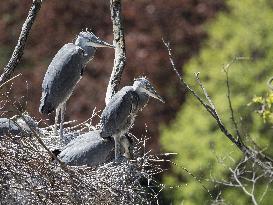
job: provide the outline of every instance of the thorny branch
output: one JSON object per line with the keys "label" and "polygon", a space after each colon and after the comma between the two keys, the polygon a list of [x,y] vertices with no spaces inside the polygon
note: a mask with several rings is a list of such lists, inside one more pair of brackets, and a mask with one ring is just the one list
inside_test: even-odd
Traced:
{"label": "thorny branch", "polygon": [[23,55],[26,42],[33,24],[40,9],[42,4],[42,0],[33,0],[33,2],[28,14],[28,15],[22,27],[20,35],[16,46],[9,61],[7,65],[5,66],[4,71],[0,77],[0,85],[2,84],[10,78],[16,67],[20,61]]}
{"label": "thorny branch", "polygon": [[206,102],[187,84],[184,80],[182,76],[178,71],[176,67],[172,56],[171,49],[169,43],[166,43],[163,38],[163,42],[166,47],[168,51],[169,57],[170,62],[173,70],[176,74],[179,79],[181,84],[186,87],[186,88],[201,104],[209,113],[215,120],[217,124],[220,129],[224,134],[232,143],[236,145],[239,150],[246,156],[250,157],[253,161],[258,163],[260,167],[262,167],[265,171],[269,173],[269,174],[273,172],[273,166],[272,168],[273,160],[262,153],[260,151],[254,150],[244,144],[244,142],[239,137],[237,138],[232,135],[223,123],[220,117],[217,112],[216,108],[205,88],[202,83],[199,77],[199,73],[196,73],[195,75],[197,83],[199,84],[205,96],[207,102]]}
{"label": "thorny branch", "polygon": [[121,0],[110,0],[111,19],[113,23],[113,29],[114,39],[113,43],[115,47],[115,56],[113,69],[111,75],[107,89],[105,100],[106,104],[108,103],[112,96],[116,93],[121,80],[121,78],[124,68],[126,61],[126,54],[125,45],[124,30],[121,10],[122,12],[122,5]]}

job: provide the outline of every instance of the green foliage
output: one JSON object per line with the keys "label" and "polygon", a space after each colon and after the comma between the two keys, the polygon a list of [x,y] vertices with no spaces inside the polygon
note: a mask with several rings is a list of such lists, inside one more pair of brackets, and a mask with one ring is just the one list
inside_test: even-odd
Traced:
{"label": "green foliage", "polygon": [[[223,121],[231,131],[234,131],[230,118],[230,112],[227,97],[227,90],[223,66],[231,62],[234,57],[247,57],[251,60],[237,60],[229,69],[231,98],[235,112],[235,116],[243,132],[249,134],[253,140],[263,148],[273,146],[272,128],[267,124],[254,112],[252,107],[247,105],[252,99],[254,95],[264,95],[268,90],[266,83],[268,79],[272,74],[273,66],[273,12],[271,0],[247,0],[243,1],[229,0],[227,4],[229,8],[227,12],[220,13],[216,20],[207,25],[208,39],[204,44],[199,54],[188,62],[183,69],[185,80],[191,84],[196,90],[200,89],[195,82],[194,72],[200,72],[200,77],[216,106]],[[220,131],[215,122],[194,98],[189,95],[181,108],[174,122],[168,127],[162,128],[161,144],[165,150],[178,153],[175,162],[191,171],[195,175],[210,189],[215,196],[217,189],[208,180],[211,176],[221,179],[227,179],[228,167],[235,164],[229,157],[230,156],[237,160],[242,156],[238,150]],[[174,166],[172,173],[165,177],[165,182],[170,185],[189,184],[180,188],[167,191],[168,198],[175,204],[191,205],[196,204],[209,204],[210,197],[194,179],[180,167]],[[221,187],[222,195],[229,204],[250,204],[252,200],[239,189],[233,188]],[[270,195],[267,194],[261,204],[270,204]],[[267,149],[268,154],[273,155],[273,150]],[[264,98],[255,100],[263,102]],[[258,185],[262,189],[264,185]]]}
{"label": "green foliage", "polygon": [[253,97],[251,103],[247,104],[250,106],[252,105],[255,106],[255,110],[262,119],[263,119],[264,123],[268,123],[273,124],[273,93],[268,93],[265,97],[259,96],[257,96]]}

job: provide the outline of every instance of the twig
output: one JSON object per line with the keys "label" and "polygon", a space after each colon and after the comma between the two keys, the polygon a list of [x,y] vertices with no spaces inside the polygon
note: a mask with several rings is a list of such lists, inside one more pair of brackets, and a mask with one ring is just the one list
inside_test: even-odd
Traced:
{"label": "twig", "polygon": [[20,72],[19,74],[18,74],[15,76],[6,81],[2,84],[0,85],[0,89],[7,84],[16,78],[22,75]]}
{"label": "twig", "polygon": [[218,116],[218,114],[215,106],[208,93],[205,88],[201,82],[200,77],[199,79],[199,75],[200,73],[198,72],[196,73],[195,74],[196,80],[199,85],[201,88],[207,100],[208,101],[211,108],[215,113],[216,116]]}
{"label": "twig", "polygon": [[231,120],[234,126],[237,137],[237,141],[241,141],[242,143],[242,136],[239,130],[239,127],[237,121],[236,121],[233,108],[231,98],[230,86],[229,81],[229,69],[233,63],[234,64],[237,60],[249,60],[249,58],[245,57],[234,57],[231,62],[226,65],[223,69],[225,73],[226,77],[226,79],[227,95],[229,106],[229,107],[231,114]]}
{"label": "twig", "polygon": [[113,24],[113,29],[114,39],[113,43],[115,47],[115,56],[113,69],[111,75],[107,89],[105,100],[106,105],[107,104],[113,95],[116,93],[121,80],[121,78],[124,68],[126,61],[125,41],[124,34],[124,29],[122,20],[121,7],[122,7],[121,0],[110,0],[111,19]]}
{"label": "twig", "polygon": [[224,71],[226,75],[226,83],[227,91],[227,95],[229,106],[229,107],[231,114],[231,120],[234,126],[236,132],[237,138],[237,140],[243,141],[242,140],[241,134],[239,130],[238,125],[235,119],[234,112],[231,100],[230,86],[229,83],[228,66]]}
{"label": "twig", "polygon": [[32,26],[39,11],[41,7],[42,1],[43,0],[33,0],[33,2],[28,14],[28,15],[22,27],[20,35],[16,46],[9,61],[7,65],[5,66],[4,71],[0,77],[0,85],[7,81],[10,78],[16,67],[20,61],[23,55],[26,42]]}

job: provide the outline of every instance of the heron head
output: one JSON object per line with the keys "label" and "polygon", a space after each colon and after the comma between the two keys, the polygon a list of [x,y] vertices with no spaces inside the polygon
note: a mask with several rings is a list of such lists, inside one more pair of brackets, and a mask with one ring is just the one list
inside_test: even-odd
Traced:
{"label": "heron head", "polygon": [[75,42],[76,45],[82,46],[99,47],[106,47],[115,48],[114,46],[104,41],[103,41],[96,36],[91,32],[87,31],[83,31],[79,33]]}
{"label": "heron head", "polygon": [[142,92],[146,93],[147,95],[156,99],[157,99],[162,102],[165,103],[165,102],[161,96],[157,93],[155,89],[152,85],[148,80],[147,78],[143,77],[139,77],[134,80],[134,84],[133,85],[134,89],[139,91]]}

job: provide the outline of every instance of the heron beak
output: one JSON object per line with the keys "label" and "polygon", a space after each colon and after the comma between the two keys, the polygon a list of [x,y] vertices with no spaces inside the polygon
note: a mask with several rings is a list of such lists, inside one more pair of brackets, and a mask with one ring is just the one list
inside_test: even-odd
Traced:
{"label": "heron beak", "polygon": [[163,103],[165,103],[164,99],[160,96],[158,95],[159,96],[154,97]]}
{"label": "heron beak", "polygon": [[151,97],[152,97],[162,102],[163,103],[165,103],[164,99],[154,90],[155,91],[151,92]]}
{"label": "heron beak", "polygon": [[104,47],[115,48],[115,46],[108,43],[99,39],[95,39],[97,40],[90,42],[90,46],[95,47]]}

